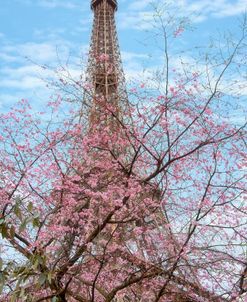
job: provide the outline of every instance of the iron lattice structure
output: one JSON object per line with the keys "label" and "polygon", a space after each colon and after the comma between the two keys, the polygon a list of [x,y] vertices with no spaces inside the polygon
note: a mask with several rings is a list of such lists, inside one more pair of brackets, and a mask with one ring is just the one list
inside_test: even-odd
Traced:
{"label": "iron lattice structure", "polygon": [[115,20],[115,13],[117,9],[117,0],[93,0],[91,3],[91,7],[94,12],[94,18],[92,35],[89,55],[89,59],[87,73],[87,81],[90,85],[91,88],[86,96],[87,101],[91,106],[90,121],[94,122],[98,119],[100,112],[99,100],[112,104],[119,118],[124,116],[128,107],[128,100],[126,90],[125,78],[122,66],[120,51]]}

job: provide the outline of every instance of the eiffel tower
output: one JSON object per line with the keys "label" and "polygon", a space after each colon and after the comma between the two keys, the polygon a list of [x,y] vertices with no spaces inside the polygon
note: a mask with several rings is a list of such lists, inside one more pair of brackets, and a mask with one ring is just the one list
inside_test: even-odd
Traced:
{"label": "eiffel tower", "polygon": [[[89,93],[86,94],[87,103],[91,106],[90,119],[90,123],[97,123],[101,111],[102,101],[109,105],[112,105],[118,118],[123,118],[126,114],[128,106],[128,100],[126,90],[125,78],[122,66],[120,51],[117,34],[115,19],[115,13],[118,7],[116,0],[91,0],[91,7],[94,13],[94,18],[88,65],[87,74],[87,82],[91,85]],[[101,105],[99,104],[99,100],[101,101]]]}
{"label": "eiffel tower", "polygon": [[[106,115],[103,106],[111,105],[115,109],[114,114],[114,118],[130,121],[128,114],[129,105],[126,90],[125,76],[123,71],[117,33],[115,19],[115,13],[118,7],[117,0],[91,0],[91,7],[94,13],[94,18],[88,65],[86,77],[89,85],[85,95],[86,102],[90,106],[89,117],[89,126],[101,125],[103,119],[104,124],[110,124],[114,126],[112,131],[118,130],[114,121],[112,123],[112,115]],[[130,267],[136,266],[137,270],[148,267],[157,272],[162,275],[163,268],[152,264],[145,256],[141,260],[130,254],[119,255],[118,261],[121,258],[129,261]],[[173,290],[177,288],[178,294],[174,301],[179,302],[195,302],[195,300],[188,297],[186,292],[182,297],[180,293],[183,286],[186,288],[186,283],[182,285],[173,281]],[[162,212],[158,209],[154,228],[161,228],[165,218]],[[133,238],[130,232],[126,228],[127,237],[123,240],[134,239],[145,251],[145,240]],[[159,199],[159,192],[154,192],[150,186],[150,196]],[[125,297],[122,301],[131,301],[131,292],[129,298],[127,293]],[[100,247],[95,248],[95,253],[100,253]],[[140,293],[143,291],[142,286],[140,283]],[[140,199],[145,198],[145,196],[141,196]],[[147,223],[145,221],[137,223]],[[102,120],[102,111],[104,115]]]}

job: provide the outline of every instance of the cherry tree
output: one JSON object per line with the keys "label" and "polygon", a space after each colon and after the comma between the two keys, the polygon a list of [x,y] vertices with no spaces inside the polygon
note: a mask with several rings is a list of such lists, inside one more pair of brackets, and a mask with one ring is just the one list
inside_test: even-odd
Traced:
{"label": "cherry tree", "polygon": [[[205,62],[204,71],[196,69],[185,72],[180,69],[170,69],[168,43],[170,37],[176,38],[184,31],[181,23],[170,35],[163,23],[161,15],[157,14],[165,47],[165,67],[159,81],[152,79],[148,84],[138,83],[129,92],[130,104],[123,117],[105,98],[92,96],[92,102],[97,102],[97,122],[90,123],[90,102],[85,110],[73,103],[64,103],[61,95],[53,96],[48,105],[47,113],[34,113],[28,102],[23,100],[9,112],[1,115],[0,158],[0,208],[1,258],[0,267],[1,301],[71,301],[152,301],[217,302],[236,301],[246,293],[246,274],[247,270],[246,249],[246,137],[245,124],[238,125],[226,116],[229,96],[234,101],[233,88],[236,96],[240,90],[241,79],[229,82],[237,67],[240,75],[243,66],[241,61],[246,35],[246,25],[239,40],[229,45],[227,53],[221,54],[222,60],[215,66],[213,60]],[[59,83],[66,89],[77,89],[91,96],[91,87],[83,82],[63,78]]]}

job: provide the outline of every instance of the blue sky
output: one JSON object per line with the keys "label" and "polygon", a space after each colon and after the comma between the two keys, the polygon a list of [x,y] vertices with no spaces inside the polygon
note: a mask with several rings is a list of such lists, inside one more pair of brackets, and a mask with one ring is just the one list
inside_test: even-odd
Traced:
{"label": "blue sky", "polygon": [[[92,20],[92,14],[89,1],[85,0],[1,0],[0,15],[0,110],[4,111],[20,99],[25,98],[30,100],[30,102],[39,106],[45,103],[51,92],[47,90],[45,84],[39,77],[43,75],[34,63],[58,66],[58,56],[64,63],[66,58],[85,57],[90,39]],[[183,34],[181,38],[171,46],[171,54],[174,53],[174,58],[181,49],[189,49],[194,45],[206,45],[210,36],[215,37],[218,33],[231,29],[234,35],[238,35],[238,20],[247,8],[247,0],[169,0],[171,8],[179,17],[183,14],[192,16],[191,26],[193,30]],[[155,68],[160,59],[153,40],[149,39],[151,27],[150,23],[154,14],[149,0],[119,0],[119,9],[116,16],[123,61],[127,79],[134,78],[145,68]],[[72,59],[72,72],[76,77],[81,71],[81,67],[77,63],[76,59]],[[185,57],[189,56],[192,52],[188,52]],[[160,0],[159,3],[166,3]]]}

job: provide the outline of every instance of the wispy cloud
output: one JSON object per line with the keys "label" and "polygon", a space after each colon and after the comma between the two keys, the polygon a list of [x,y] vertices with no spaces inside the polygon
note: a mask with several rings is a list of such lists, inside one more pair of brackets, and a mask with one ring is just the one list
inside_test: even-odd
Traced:
{"label": "wispy cloud", "polygon": [[125,61],[131,61],[139,59],[147,59],[149,55],[140,53],[134,52],[123,51],[121,52],[121,56],[124,62]]}
{"label": "wispy cloud", "polygon": [[246,0],[239,0],[235,1],[225,0],[219,0],[215,1],[207,0],[194,1],[190,0],[180,0],[177,2],[177,6],[181,8],[190,13],[198,13],[206,18],[211,17],[217,17],[215,18],[221,17],[219,18],[238,15],[244,13],[247,8],[247,4]]}
{"label": "wispy cloud", "polygon": [[118,19],[118,25],[120,29],[129,29],[144,30],[148,29],[152,27],[153,15],[153,11],[131,11],[127,12],[124,12],[119,14]]}
{"label": "wispy cloud", "polygon": [[13,92],[11,93],[0,93],[0,110],[4,110],[4,108],[6,105],[10,106],[15,103],[20,99],[18,95],[17,95]]}
{"label": "wispy cloud", "polygon": [[73,9],[82,8],[84,5],[85,7],[85,1],[75,0],[34,0],[36,1],[30,0],[14,0],[16,1],[23,5],[38,5],[38,6],[50,9],[60,8],[67,9]]}
{"label": "wispy cloud", "polygon": [[128,7],[128,12],[120,13],[119,18],[119,23],[121,28],[129,29],[130,28],[139,30],[148,29],[152,27],[153,11],[152,7],[163,7],[165,11],[170,10],[176,12],[176,17],[185,16],[190,16],[192,22],[197,23],[205,21],[209,18],[221,18],[240,15],[246,12],[247,8],[247,4],[246,0],[239,0],[235,1],[229,0],[219,0],[215,1],[209,0],[179,0],[175,1],[171,0],[163,1],[140,0],[136,0],[131,2]]}
{"label": "wispy cloud", "polygon": [[33,31],[34,38],[42,41],[58,41],[62,35],[66,33],[66,29],[64,28],[57,28],[49,27],[47,28],[35,28]]}
{"label": "wispy cloud", "polygon": [[54,40],[56,41],[39,42],[41,43],[35,42],[30,42],[18,44],[6,44],[0,48],[0,55],[3,61],[9,62],[14,61],[20,64],[25,64],[25,61],[29,60],[35,63],[40,64],[46,64],[57,63],[59,58],[65,58],[69,56],[70,50],[72,50],[72,45],[68,41],[64,40]]}
{"label": "wispy cloud", "polygon": [[44,83],[39,79],[35,76],[27,76],[26,74],[26,76],[15,78],[17,79],[11,79],[9,78],[2,81],[1,84],[2,87],[13,88],[23,90],[35,89],[39,88],[44,87]]}
{"label": "wispy cloud", "polygon": [[218,17],[225,17],[234,16],[245,13],[247,10],[247,4],[246,0],[240,0],[235,3],[225,3],[225,4],[219,11],[215,11],[213,12],[213,16]]}
{"label": "wispy cloud", "polygon": [[[57,47],[55,40],[53,43],[49,42],[37,43],[33,42],[18,44],[7,44],[0,47],[0,57],[1,61],[0,78],[0,107],[4,110],[5,106],[7,108],[22,98],[26,98],[32,101],[36,105],[44,104],[49,99],[49,95],[54,92],[49,90],[47,87],[47,82],[52,81],[56,77],[54,72],[52,71],[62,67],[62,64],[68,63],[70,49],[68,41],[61,42],[61,46]],[[80,64],[77,62],[78,58],[71,58],[68,68],[71,75],[76,78],[81,72]],[[51,67],[51,69],[44,67],[45,65]]]}
{"label": "wispy cloud", "polygon": [[143,1],[138,0],[136,1],[131,1],[133,2],[129,5],[129,9],[132,10],[139,10],[144,9],[150,4],[150,0],[141,0]]}
{"label": "wispy cloud", "polygon": [[11,55],[7,53],[3,52],[0,51],[0,60],[5,63],[7,63],[16,62],[17,60],[16,56]]}
{"label": "wispy cloud", "polygon": [[54,0],[39,0],[37,4],[43,7],[50,8],[59,8],[57,7],[68,9],[72,9],[77,8],[77,6],[74,2],[70,1]]}

